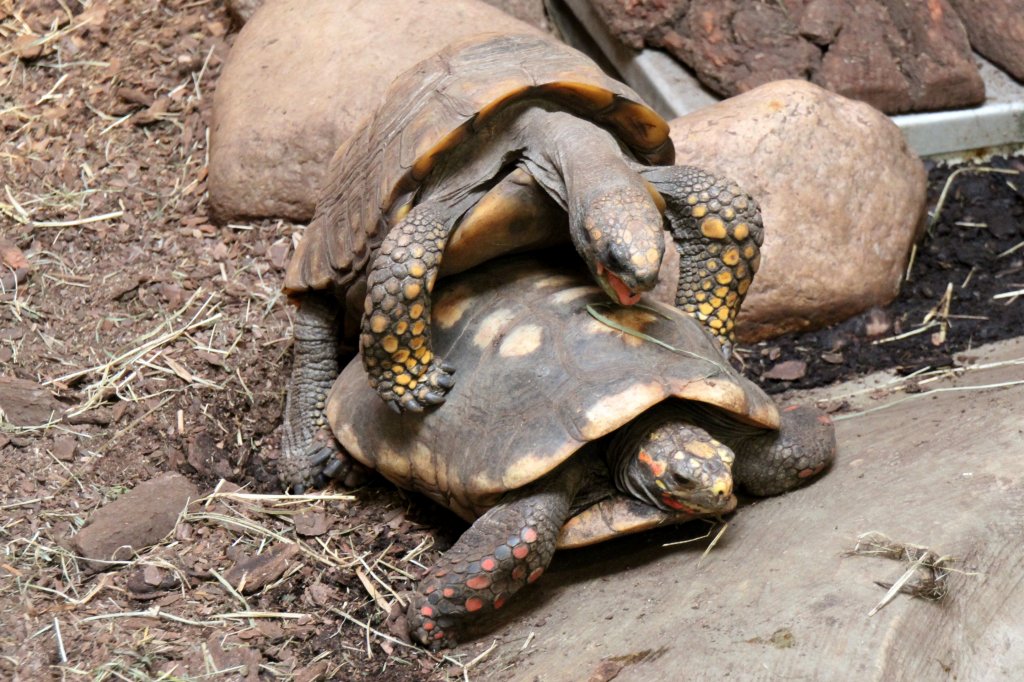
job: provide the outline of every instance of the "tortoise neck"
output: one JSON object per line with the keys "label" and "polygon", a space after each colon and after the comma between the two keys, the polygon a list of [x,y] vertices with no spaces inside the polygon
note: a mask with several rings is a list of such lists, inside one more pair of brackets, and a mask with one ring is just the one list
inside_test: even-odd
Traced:
{"label": "tortoise neck", "polygon": [[652,433],[671,423],[687,417],[688,411],[684,403],[677,401],[666,401],[647,410],[625,426],[619,429],[612,438],[605,452],[608,469],[618,490],[625,494],[658,507],[663,507],[660,497],[660,491],[654,489],[642,475],[638,465],[641,450],[649,440]]}

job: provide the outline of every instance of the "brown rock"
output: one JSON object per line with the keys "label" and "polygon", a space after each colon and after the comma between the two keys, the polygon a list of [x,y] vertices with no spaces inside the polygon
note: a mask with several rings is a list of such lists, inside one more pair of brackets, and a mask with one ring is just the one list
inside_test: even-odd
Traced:
{"label": "brown rock", "polygon": [[545,31],[549,30],[549,24],[545,9],[545,0],[482,0],[487,4],[499,9],[509,15]]}
{"label": "brown rock", "polygon": [[[926,185],[924,165],[908,148],[898,128],[875,108],[835,95],[807,82],[790,80],[769,84],[671,122],[678,164],[696,164],[732,178],[761,203],[766,231],[761,266],[738,320],[738,336],[747,342],[792,331],[823,326],[889,302],[896,295],[911,245],[923,223]],[[661,273],[675,272],[672,258],[667,258]]]}
{"label": "brown rock", "polygon": [[694,0],[687,2],[667,2],[663,0],[594,0],[594,5],[614,35],[633,48],[645,45],[664,48],[692,68],[703,83],[723,96],[735,95],[767,82],[785,78],[803,78],[847,96],[868,102],[889,113],[974,105],[984,100],[984,86],[973,60],[963,27],[946,0],[930,0],[926,3],[903,0],[785,0],[773,3],[756,0]]}
{"label": "brown rock", "polygon": [[159,541],[173,530],[179,514],[190,500],[198,498],[198,489],[189,481],[177,473],[166,473],[138,485],[127,493],[95,511],[87,524],[72,540],[79,554],[90,560],[89,565],[93,570],[106,570],[112,566],[105,561],[130,559],[134,553]]}
{"label": "brown rock", "polygon": [[376,0],[372,2],[339,2],[335,0],[268,0],[242,29],[223,70],[215,95],[211,137],[209,186],[211,209],[219,221],[249,217],[278,217],[304,221],[310,218],[326,164],[338,145],[349,136],[361,118],[377,107],[390,79],[453,40],[484,31],[538,32],[534,28],[476,0]]}
{"label": "brown rock", "polygon": [[59,460],[65,462],[69,462],[73,461],[78,451],[78,446],[77,439],[73,436],[65,436],[56,438],[51,449],[52,454]]}
{"label": "brown rock", "polygon": [[949,0],[965,26],[971,45],[980,53],[1007,71],[1019,80],[1024,80],[1024,0]]}
{"label": "brown rock", "polygon": [[33,381],[7,376],[0,376],[0,411],[5,421],[16,426],[35,426],[59,419],[64,410],[63,406],[55,399],[49,391]]}

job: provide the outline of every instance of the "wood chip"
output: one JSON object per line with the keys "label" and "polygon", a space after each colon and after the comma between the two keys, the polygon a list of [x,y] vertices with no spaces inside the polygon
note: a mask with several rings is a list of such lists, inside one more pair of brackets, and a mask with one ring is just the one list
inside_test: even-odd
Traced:
{"label": "wood chip", "polygon": [[281,577],[292,562],[299,553],[298,545],[290,543],[279,543],[263,553],[242,561],[231,568],[225,573],[225,579],[244,594],[252,594],[261,590],[267,585]]}
{"label": "wood chip", "polygon": [[807,363],[801,360],[788,360],[775,365],[762,375],[762,378],[774,380],[787,381],[791,381],[799,379],[806,375],[807,367]]}

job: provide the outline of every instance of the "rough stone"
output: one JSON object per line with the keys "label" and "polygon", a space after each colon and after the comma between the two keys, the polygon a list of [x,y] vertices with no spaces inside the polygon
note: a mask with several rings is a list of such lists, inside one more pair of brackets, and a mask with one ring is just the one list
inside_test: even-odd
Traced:
{"label": "rough stone", "polygon": [[89,521],[72,539],[78,553],[89,560],[89,567],[98,571],[112,568],[106,561],[131,559],[134,553],[159,541],[173,530],[178,516],[190,499],[195,500],[199,494],[197,487],[178,473],[165,473],[138,485],[127,493],[93,512]]}
{"label": "rough stone", "polygon": [[33,381],[7,376],[0,376],[0,413],[5,421],[13,425],[26,427],[44,424],[61,417],[64,408],[52,395],[48,390]]}
{"label": "rough stone", "polygon": [[595,7],[614,35],[635,49],[646,45],[663,48],[691,67],[706,86],[727,97],[773,80],[801,77],[841,94],[870,103],[889,113],[968,106],[980,103],[984,98],[984,85],[973,60],[964,27],[946,0],[934,0],[924,3],[895,0],[786,0],[774,4],[753,0],[693,0],[689,2],[667,2],[663,0],[594,0]]}
{"label": "rough stone", "polygon": [[453,40],[484,31],[535,32],[539,30],[477,0],[376,0],[372,2],[325,0],[267,0],[240,31],[216,89],[211,129],[209,186],[211,210],[218,221],[259,217],[277,217],[302,221],[310,219],[321,180],[332,154],[358,123],[378,105],[390,79]]}
{"label": "rough stone", "polygon": [[[919,234],[925,213],[926,174],[921,160],[910,151],[899,129],[885,116],[868,105],[841,97],[804,81],[790,80],[768,84],[670,122],[679,164],[694,164],[730,177],[760,202],[766,227],[761,266],[737,322],[738,337],[749,342],[789,332],[825,326],[891,300],[896,296],[912,243]],[[675,272],[672,258],[666,258],[662,271],[662,289],[673,286],[667,273]]]}
{"label": "rough stone", "polygon": [[1024,81],[1024,0],[949,0],[965,26],[971,45],[980,53],[1018,79]]}

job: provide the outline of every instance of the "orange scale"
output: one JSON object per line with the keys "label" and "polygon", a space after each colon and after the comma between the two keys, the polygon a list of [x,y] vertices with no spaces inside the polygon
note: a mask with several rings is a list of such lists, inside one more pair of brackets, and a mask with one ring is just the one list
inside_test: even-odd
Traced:
{"label": "orange scale", "polygon": [[482,575],[477,575],[467,580],[465,584],[471,589],[480,590],[487,588],[491,585],[491,580],[488,576]]}

